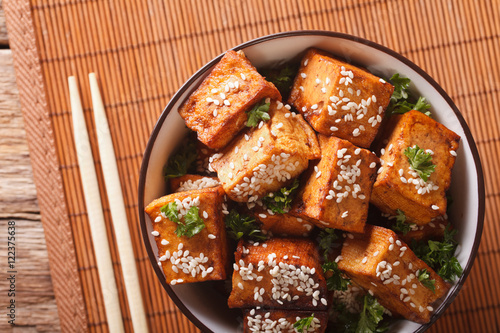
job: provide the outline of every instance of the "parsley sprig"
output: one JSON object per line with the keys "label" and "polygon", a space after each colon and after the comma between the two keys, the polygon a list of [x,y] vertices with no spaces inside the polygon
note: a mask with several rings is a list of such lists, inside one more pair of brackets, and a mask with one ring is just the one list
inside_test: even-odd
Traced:
{"label": "parsley sprig", "polygon": [[350,283],[350,279],[346,278],[338,267],[338,264],[329,260],[329,254],[331,250],[335,245],[340,246],[336,242],[339,238],[335,232],[335,229],[329,228],[324,228],[319,234],[319,240],[318,244],[319,248],[323,253],[324,259],[324,263],[322,266],[323,271],[325,274],[327,286],[328,290],[340,290],[345,291]]}
{"label": "parsley sprig", "polygon": [[250,110],[246,112],[247,114],[247,121],[246,126],[249,127],[255,127],[259,124],[260,120],[265,121],[269,121],[270,117],[268,112],[270,107],[270,102],[266,104],[265,100],[262,100],[262,101],[258,103]]}
{"label": "parsley sprig", "polygon": [[424,97],[420,97],[416,98],[410,94],[409,88],[411,81],[409,78],[400,77],[398,72],[391,77],[389,81],[394,85],[394,91],[389,105],[387,111],[388,114],[402,114],[407,112],[411,110],[416,110],[430,116],[431,112],[427,110],[432,106],[427,103]]}
{"label": "parsley sprig", "polygon": [[199,208],[195,206],[191,206],[188,211],[183,218],[184,220],[184,224],[179,217],[179,213],[176,202],[170,202],[159,209],[166,215],[169,220],[178,224],[175,232],[178,237],[185,236],[190,238],[202,231],[205,227],[203,219],[199,215]]}
{"label": "parsley sprig", "polygon": [[416,225],[413,223],[407,223],[406,220],[406,216],[402,210],[398,209],[397,210],[397,214],[396,217],[395,215],[396,223],[391,225],[391,229],[397,232],[401,232],[404,236],[405,235],[412,230],[412,226]]}
{"label": "parsley sprig", "polygon": [[314,313],[310,315],[312,316],[302,318],[296,321],[293,326],[296,332],[303,333],[303,332],[307,332],[310,327],[311,326],[314,319]]}
{"label": "parsley sprig", "polygon": [[462,275],[463,270],[460,264],[454,254],[458,244],[454,237],[458,230],[452,230],[451,226],[447,226],[444,233],[444,239],[441,241],[434,241],[430,240],[426,242],[418,242],[413,239],[411,247],[415,254],[432,268],[445,280],[452,282],[458,277]]}
{"label": "parsley sprig", "polygon": [[275,213],[279,214],[283,214],[288,212],[291,206],[293,200],[298,189],[299,182],[296,178],[290,188],[284,187],[279,190],[275,192],[270,193],[263,198],[262,197],[262,201],[268,209]]}
{"label": "parsley sprig", "polygon": [[405,156],[407,157],[410,164],[411,168],[417,172],[421,179],[422,179],[426,182],[431,173],[435,171],[435,166],[432,162],[432,154],[425,152],[425,150],[418,147],[416,144],[415,146],[407,148],[404,152]]}
{"label": "parsley sprig", "polygon": [[417,275],[418,279],[425,287],[429,289],[434,293],[435,293],[435,282],[434,278],[432,281],[430,278],[430,274],[427,269],[421,269],[423,270],[419,270]]}
{"label": "parsley sprig", "polygon": [[272,82],[280,92],[280,93],[285,101],[290,92],[293,84],[294,78],[298,71],[299,65],[295,63],[290,63],[292,64],[287,64],[279,68],[271,68],[261,69],[259,72],[265,77],[267,81]]}
{"label": "parsley sprig", "polygon": [[225,218],[225,222],[228,233],[231,238],[238,240],[243,237],[256,241],[261,241],[266,240],[267,237],[263,233],[256,221],[255,218],[242,214],[240,215],[236,210],[232,209],[229,214]]}
{"label": "parsley sprig", "polygon": [[196,143],[190,140],[181,146],[177,153],[169,159],[167,165],[163,168],[163,173],[165,180],[172,178],[180,177],[184,175],[193,170],[197,156]]}
{"label": "parsley sprig", "polygon": [[[338,266],[337,262],[327,261],[322,266],[323,271],[325,274],[327,287],[329,291],[336,290],[345,291],[350,283],[350,279],[344,277]],[[331,276],[327,277],[329,272],[331,272]]]}
{"label": "parsley sprig", "polygon": [[388,328],[388,322],[383,321],[384,307],[378,303],[377,299],[369,294],[366,294],[362,300],[363,308],[359,314],[349,312],[346,308],[345,304],[341,303],[334,304],[336,315],[336,321],[331,332],[354,333],[366,333],[385,332]]}

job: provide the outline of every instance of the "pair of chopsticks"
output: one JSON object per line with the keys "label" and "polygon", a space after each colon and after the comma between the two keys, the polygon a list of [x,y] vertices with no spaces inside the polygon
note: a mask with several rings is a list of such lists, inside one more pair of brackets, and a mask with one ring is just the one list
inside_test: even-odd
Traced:
{"label": "pair of chopsticks", "polygon": [[[71,104],[76,150],[87,209],[100,283],[103,294],[106,316],[110,332],[124,332],[124,327],[113,268],[102,206],[94,162],[81,102],[75,77],[71,76],[68,80]],[[108,200],[110,207],[127,296],[132,319],[133,328],[135,332],[148,332],[148,328],[144,308],[129,229],[115,155],[103,103],[95,74],[90,72],[89,79],[100,156]]]}

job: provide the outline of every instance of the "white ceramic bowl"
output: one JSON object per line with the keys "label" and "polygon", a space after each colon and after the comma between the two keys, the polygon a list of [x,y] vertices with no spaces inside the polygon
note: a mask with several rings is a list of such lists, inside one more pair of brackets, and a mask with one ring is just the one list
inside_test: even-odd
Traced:
{"label": "white ceramic bowl", "polygon": [[[396,72],[411,79],[413,90],[419,95],[426,97],[432,106],[432,117],[461,136],[461,142],[452,176],[451,192],[454,200],[449,216],[450,220],[459,231],[457,238],[459,245],[456,255],[464,270],[463,275],[455,282],[442,304],[437,307],[430,323],[422,325],[406,320],[399,321],[391,327],[391,332],[421,332],[428,328],[445,310],[457,295],[470,271],[480,242],[484,217],[484,191],[483,174],[477,149],[467,124],[451,99],[437,83],[420,68],[399,54],[382,46],[364,39],[345,34],[323,31],[294,31],[266,36],[239,45],[233,50],[242,50],[256,68],[280,64],[295,58],[310,47],[320,48],[349,62],[360,65],[381,76],[390,77]],[[146,148],[141,169],[139,187],[139,213],[144,242],[154,269],[164,288],[177,305],[201,330],[211,332],[234,332],[241,331],[241,314],[239,310],[230,310],[227,306],[227,299],[213,289],[211,283],[203,283],[172,286],[166,284],[163,273],[157,264],[157,248],[154,238],[151,234],[152,226],[148,216],[144,212],[144,207],[153,200],[166,194],[166,188],[162,175],[162,169],[175,147],[181,142],[187,131],[183,121],[176,110],[209,73],[213,66],[222,58],[221,54],[196,72],[179,90],[173,97],[162,113],[152,133]]]}

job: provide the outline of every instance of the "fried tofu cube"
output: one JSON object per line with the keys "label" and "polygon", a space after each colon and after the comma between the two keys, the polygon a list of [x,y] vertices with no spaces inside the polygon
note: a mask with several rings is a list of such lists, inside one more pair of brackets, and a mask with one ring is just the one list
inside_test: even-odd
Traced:
{"label": "fried tofu cube", "polygon": [[320,133],[337,137],[347,140],[360,147],[368,148],[374,139],[376,135],[394,89],[392,85],[380,78],[364,70],[334,58],[326,52],[316,49],[310,49],[302,60],[298,75],[296,76],[288,102],[301,112],[314,129]]}
{"label": "fried tofu cube", "polygon": [[[391,230],[376,226],[366,225],[364,234],[349,234],[344,243],[341,254],[342,259],[338,263],[338,267],[348,275],[353,281],[373,294],[381,304],[393,313],[399,314],[407,319],[420,323],[429,323],[433,309],[432,304],[445,295],[450,286],[424,262],[418,258],[398,236]],[[435,293],[423,285],[418,278],[418,272],[424,269],[429,272],[431,280],[435,280]]]}
{"label": "fried tofu cube", "polygon": [[304,185],[295,200],[291,210],[292,215],[308,217],[316,220],[316,226],[323,228],[333,228],[356,232],[362,232],[367,218],[371,188],[376,176],[376,167],[378,159],[372,152],[355,146],[348,141],[337,138],[319,135],[319,141],[322,153],[322,157],[316,165],[311,165],[304,177]]}
{"label": "fried tofu cube", "polygon": [[328,321],[328,313],[325,311],[300,311],[271,309],[267,310],[261,309],[245,309],[243,312],[244,320],[243,324],[245,333],[256,332],[271,332],[294,333],[298,332],[294,328],[294,324],[299,320],[313,316],[311,324],[306,332],[324,333],[326,329]]}
{"label": "fried tofu cube", "polygon": [[278,214],[272,213],[260,206],[255,206],[252,211],[253,216],[261,222],[261,229],[276,236],[298,236],[307,237],[313,229],[314,225],[311,221],[311,219],[305,218],[297,217],[288,213]]}
{"label": "fried tofu cube", "polygon": [[312,129],[300,115],[289,112],[280,101],[271,101],[269,110],[270,120],[261,123],[258,128],[252,129],[242,133],[217,155],[211,163],[212,168],[217,171],[217,175],[228,196],[233,200],[239,202],[253,202],[269,193],[277,190],[286,185],[307,168],[309,160],[317,158],[321,155],[316,135]]}
{"label": "fried tofu cube", "polygon": [[186,175],[179,177],[169,179],[170,189],[173,192],[181,192],[193,190],[196,190],[213,187],[220,185],[219,180],[215,177],[210,177],[199,175],[190,174],[186,174]]}
{"label": "fried tofu cube", "polygon": [[268,98],[281,100],[281,95],[275,86],[263,78],[242,52],[235,52],[231,50],[226,53],[207,78],[203,81],[199,87],[179,109],[179,113],[190,129],[197,132],[198,140],[211,148],[222,148],[244,127],[247,120],[246,112],[263,99]]}
{"label": "fried tofu cube", "polygon": [[[399,117],[381,157],[382,166],[373,187],[371,202],[383,212],[392,215],[397,215],[397,208],[405,213],[408,222],[424,225],[432,219],[445,214],[447,206],[446,193],[450,185],[451,177],[451,171],[454,165],[460,138],[457,134],[431,118],[418,111],[413,110]],[[404,153],[406,149],[414,147],[415,145],[431,154],[435,169],[426,181],[420,178],[416,171],[411,168],[408,158]]]}
{"label": "fried tofu cube", "polygon": [[234,272],[232,278],[232,290],[228,300],[229,308],[249,308],[258,306],[285,309],[297,309],[317,311],[325,311],[327,307],[327,288],[320,261],[320,257],[314,242],[308,239],[272,238],[264,242],[258,243],[239,242],[235,256]]}
{"label": "fried tofu cube", "polygon": [[[222,205],[224,201],[224,192],[221,186],[199,190],[195,190],[170,194],[155,200],[144,209],[152,221],[154,231],[152,232],[157,244],[159,256],[159,263],[163,270],[167,283],[174,284],[226,279],[226,269],[228,265],[228,251],[225,226],[222,210]],[[177,236],[176,231],[178,224],[168,219],[160,208],[172,202],[176,202],[178,211],[181,216],[180,222],[185,223],[185,215],[193,206],[198,207],[198,214],[205,226],[200,232],[191,237],[183,236]]]}

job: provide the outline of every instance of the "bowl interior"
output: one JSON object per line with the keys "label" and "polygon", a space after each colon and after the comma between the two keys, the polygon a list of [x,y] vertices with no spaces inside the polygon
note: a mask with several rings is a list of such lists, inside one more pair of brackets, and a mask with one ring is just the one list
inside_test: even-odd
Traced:
{"label": "bowl interior", "polygon": [[[479,244],[484,214],[484,187],[481,167],[476,147],[466,123],[449,97],[431,78],[415,65],[400,55],[381,46],[349,35],[325,32],[295,32],[267,36],[241,45],[235,48],[243,50],[252,63],[258,68],[286,62],[299,56],[309,47],[317,47],[349,62],[363,66],[378,75],[387,78],[398,72],[411,79],[413,90],[427,99],[432,106],[432,117],[461,136],[461,142],[452,176],[451,192],[454,202],[450,208],[449,219],[459,231],[457,238],[459,245],[456,255],[464,270],[464,274],[451,288],[445,301],[436,309],[432,322],[436,320],[459,291],[471,267]],[[145,244],[157,275],[165,288],[176,303],[194,323],[203,329],[215,332],[235,332],[240,330],[241,314],[237,311],[232,311],[227,308],[227,300],[212,289],[210,283],[170,286],[165,283],[163,273],[157,264],[157,249],[154,238],[151,234],[152,224],[143,209],[148,203],[166,193],[166,187],[163,181],[162,170],[170,154],[181,141],[187,132],[184,122],[178,114],[177,110],[181,104],[206,76],[221,56],[219,56],[203,67],[185,83],[164,110],[152,134],[144,156],[139,187],[139,202],[140,216]],[[424,330],[428,325],[422,325],[403,319],[391,327],[391,331],[411,332]]]}

